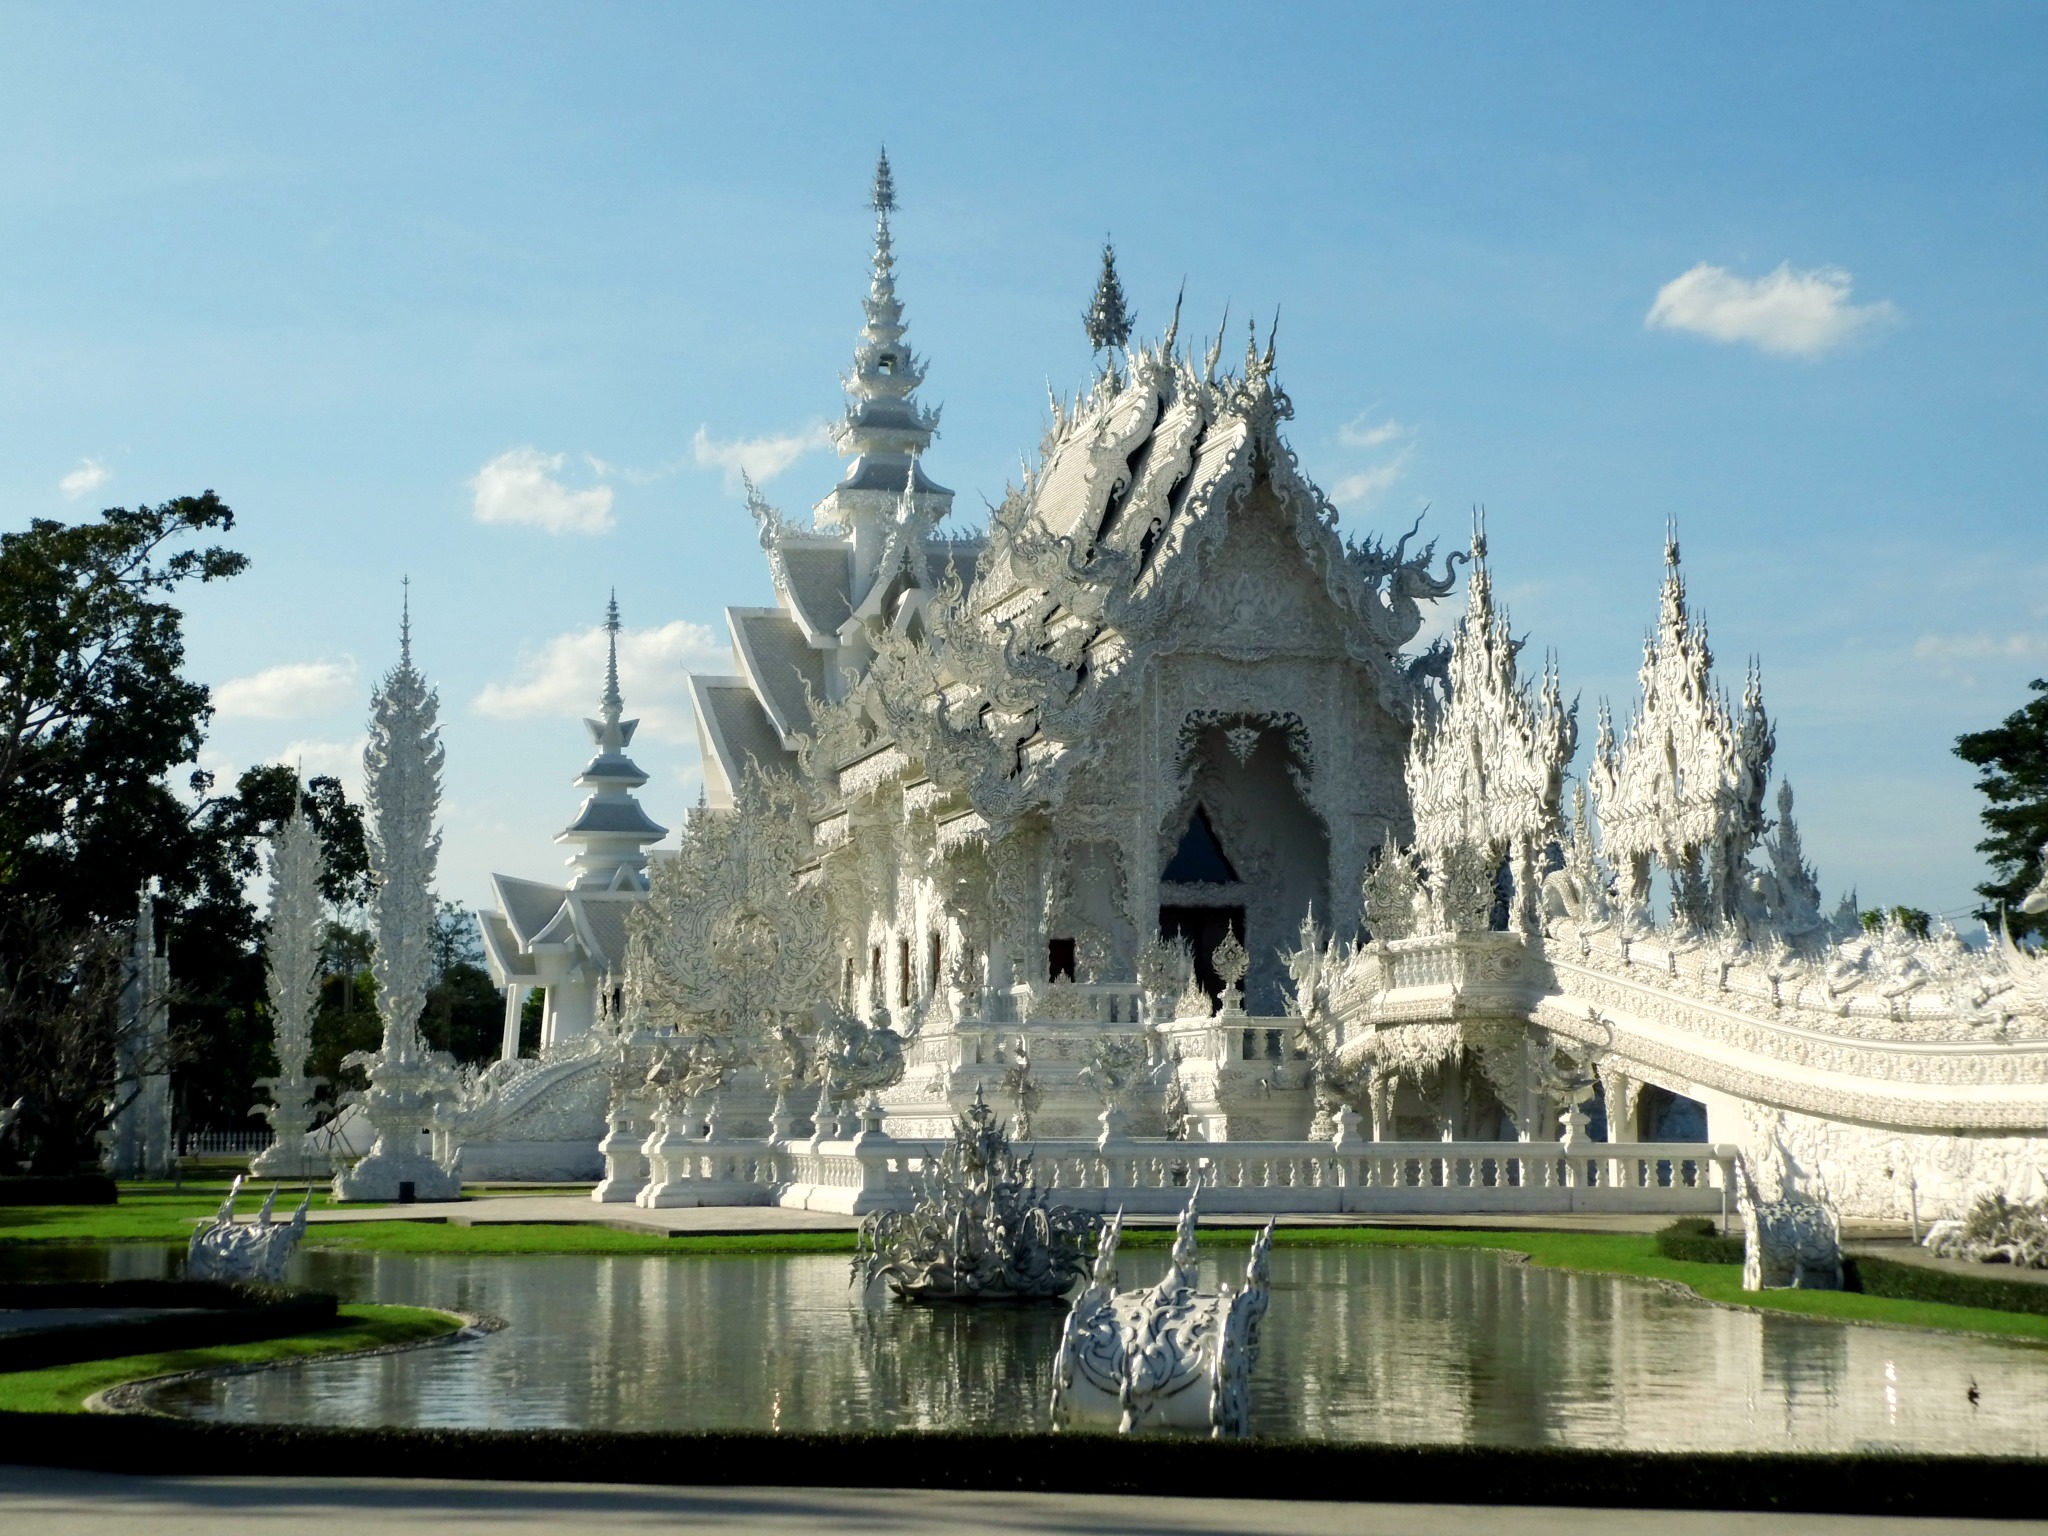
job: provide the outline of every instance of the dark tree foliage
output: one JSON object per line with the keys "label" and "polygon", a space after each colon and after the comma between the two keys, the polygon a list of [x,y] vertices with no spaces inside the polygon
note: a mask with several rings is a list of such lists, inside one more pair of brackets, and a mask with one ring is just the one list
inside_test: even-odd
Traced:
{"label": "dark tree foliage", "polygon": [[484,968],[482,946],[473,914],[458,903],[444,902],[440,905],[434,938],[435,979],[429,991],[421,1020],[421,1034],[430,1048],[447,1051],[462,1063],[485,1063],[500,1055],[504,1022],[504,999]]}
{"label": "dark tree foliage", "polygon": [[[183,676],[182,614],[168,599],[180,585],[230,578],[245,567],[245,557],[218,545],[191,547],[188,541],[233,527],[231,510],[211,492],[150,507],[108,509],[96,521],[73,525],[43,519],[0,537],[0,947],[15,1007],[13,1063],[50,1059],[59,1039],[74,1062],[85,1065],[110,1062],[114,1009],[74,1005],[104,992],[83,960],[123,949],[140,888],[156,881],[158,925],[185,991],[172,999],[172,1036],[196,1047],[198,1023],[182,1000],[239,988],[246,973],[253,921],[234,874],[236,860],[215,846],[209,811],[179,797],[166,776],[195,759],[211,711],[205,687]],[[43,1105],[53,1143],[67,1140],[57,1124],[84,1125],[116,1085],[97,1066],[61,1075],[75,1106]],[[60,1147],[40,1157],[82,1154],[83,1148]],[[204,797],[211,781],[198,774],[192,790]],[[87,1018],[101,1034],[82,1039]]]}
{"label": "dark tree foliage", "polygon": [[195,759],[211,711],[206,688],[178,673],[185,656],[180,613],[165,597],[181,583],[229,578],[244,568],[246,557],[221,547],[173,548],[183,538],[232,528],[232,513],[211,491],[151,508],[109,509],[97,522],[73,525],[38,519],[25,531],[0,535],[0,903],[41,902],[63,923],[126,922],[145,879],[159,878],[173,909],[195,898],[204,882],[194,871],[193,846],[200,833],[165,775]]}
{"label": "dark tree foliage", "polygon": [[[232,793],[204,798],[192,815],[194,868],[203,894],[180,914],[169,951],[176,988],[171,1016],[188,1043],[187,1057],[173,1080],[181,1126],[226,1129],[246,1124],[255,1099],[253,1081],[276,1072],[260,917],[245,895],[253,887],[260,890],[265,847],[291,813],[296,772],[285,765],[254,766],[239,777]],[[322,894],[342,905],[359,902],[368,887],[368,864],[361,809],[349,803],[338,780],[319,776],[301,789],[298,802],[327,845]]]}
{"label": "dark tree foliage", "polygon": [[1976,785],[1989,802],[1980,815],[1989,835],[1975,846],[1989,857],[1994,877],[1975,888],[1988,902],[1980,915],[1994,923],[2001,907],[2014,934],[2048,934],[2048,915],[2020,912],[2020,903],[2043,877],[2043,846],[2048,843],[2048,679],[2036,679],[2028,686],[2036,696],[1994,728],[1959,736],[1954,749],[1957,755],[1982,771]]}
{"label": "dark tree foliage", "polygon": [[34,1174],[61,1176],[95,1160],[97,1134],[138,1094],[143,1076],[169,1070],[179,1058],[181,1042],[174,1036],[154,1043],[125,1030],[120,1016],[129,936],[115,925],[64,926],[42,909],[17,906],[0,926],[0,1082],[19,1109],[3,1165],[10,1167],[25,1155]]}

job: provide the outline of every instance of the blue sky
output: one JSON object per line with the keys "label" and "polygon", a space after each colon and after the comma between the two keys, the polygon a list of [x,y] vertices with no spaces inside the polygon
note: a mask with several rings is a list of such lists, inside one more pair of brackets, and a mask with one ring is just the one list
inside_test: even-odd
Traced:
{"label": "blue sky", "polygon": [[1279,371],[1298,408],[1289,439],[1355,531],[1424,526],[1451,544],[1486,503],[1497,577],[1519,630],[1559,655],[1567,689],[1627,711],[1670,516],[1728,681],[1754,653],[1823,886],[1953,912],[1972,900],[1978,800],[1950,741],[2017,708],[2048,665],[2044,235],[2048,235],[2048,12],[2037,6],[1293,6],[826,7],[540,6],[7,6],[0,28],[0,523],[217,489],[236,509],[251,572],[190,605],[190,670],[222,691],[208,762],[228,770],[281,753],[322,771],[354,755],[373,678],[394,656],[400,575],[411,574],[418,655],[441,688],[449,752],[445,894],[478,904],[490,870],[550,876],[598,684],[595,624],[617,586],[650,812],[673,827],[697,790],[681,670],[722,664],[722,607],[770,600],[732,466],[746,461],[785,509],[802,511],[836,478],[816,429],[838,410],[867,263],[866,179],[881,140],[898,168],[900,285],[945,423],[929,464],[970,521],[1039,442],[1047,384],[1071,392],[1089,363],[1078,319],[1109,231],[1144,333],[1157,334],[1186,279],[1185,337],[1281,310]]}

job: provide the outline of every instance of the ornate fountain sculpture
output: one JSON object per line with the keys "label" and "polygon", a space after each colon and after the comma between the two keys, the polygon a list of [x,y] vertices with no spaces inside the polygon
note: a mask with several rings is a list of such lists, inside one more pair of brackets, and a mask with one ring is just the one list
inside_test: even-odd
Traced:
{"label": "ornate fountain sculpture", "polygon": [[304,1233],[312,1192],[308,1190],[290,1221],[278,1222],[271,1219],[278,1191],[273,1187],[252,1226],[237,1223],[233,1209],[244,1179],[238,1174],[214,1219],[196,1229],[189,1245],[184,1278],[205,1281],[281,1283],[287,1261]]}
{"label": "ornate fountain sculpture", "polygon": [[1250,1375],[1259,1354],[1259,1326],[1268,1306],[1268,1267],[1273,1225],[1270,1221],[1254,1241],[1243,1289],[1234,1293],[1226,1282],[1215,1295],[1197,1291],[1197,1188],[1179,1220],[1168,1273],[1150,1290],[1117,1293],[1115,1259],[1121,1231],[1122,1211],[1102,1231],[1090,1286],[1072,1303],[1055,1360],[1052,1420],[1055,1431],[1077,1423],[1116,1425],[1119,1433],[1132,1434],[1150,1424],[1165,1428],[1207,1430],[1213,1439],[1249,1435]]}
{"label": "ornate fountain sculpture", "polygon": [[1098,1226],[1095,1216],[1051,1203],[1030,1175],[1030,1155],[1018,1156],[978,1089],[972,1106],[956,1120],[953,1137],[935,1164],[927,1166],[913,1210],[875,1213],[863,1222],[853,1268],[854,1280],[864,1287],[883,1277],[898,1297],[914,1302],[1052,1300],[1063,1296],[1089,1269],[1084,1240]]}

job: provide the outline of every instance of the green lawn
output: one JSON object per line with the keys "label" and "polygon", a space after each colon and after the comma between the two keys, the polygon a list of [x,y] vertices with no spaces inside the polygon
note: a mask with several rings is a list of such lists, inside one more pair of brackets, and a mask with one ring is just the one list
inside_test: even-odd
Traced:
{"label": "green lawn", "polygon": [[[122,1184],[118,1204],[107,1206],[0,1206],[0,1243],[60,1241],[186,1243],[196,1222],[213,1216],[228,1192],[228,1179],[173,1185],[169,1183]],[[237,1213],[253,1214],[261,1207],[270,1185],[246,1185],[236,1204]],[[296,1186],[278,1194],[277,1212],[286,1217],[297,1207],[302,1192]],[[325,1208],[333,1202],[324,1190],[315,1190],[313,1208]]]}
{"label": "green lawn", "polygon": [[425,1340],[449,1334],[464,1325],[458,1317],[434,1310],[397,1306],[351,1305],[340,1308],[341,1324],[328,1330],[266,1341],[91,1361],[24,1372],[0,1373],[0,1411],[58,1413],[81,1412],[87,1397],[124,1382],[217,1366],[268,1363]]}

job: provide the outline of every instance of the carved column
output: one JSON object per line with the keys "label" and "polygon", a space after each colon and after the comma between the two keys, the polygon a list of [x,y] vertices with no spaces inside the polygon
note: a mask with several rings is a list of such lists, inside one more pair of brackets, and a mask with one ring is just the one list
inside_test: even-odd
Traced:
{"label": "carved column", "polygon": [[1640,1086],[1623,1071],[1603,1065],[1598,1072],[1604,1098],[1607,1120],[1607,1142],[1635,1142],[1638,1138],[1635,1120]]}

